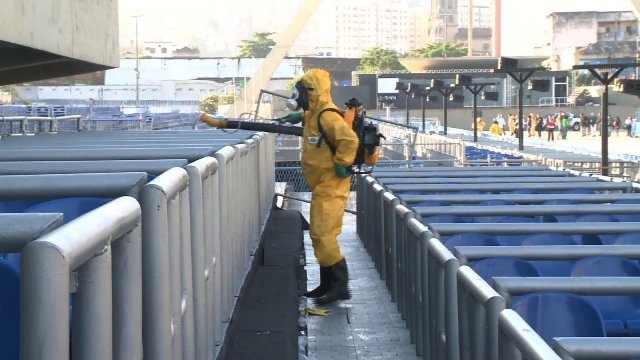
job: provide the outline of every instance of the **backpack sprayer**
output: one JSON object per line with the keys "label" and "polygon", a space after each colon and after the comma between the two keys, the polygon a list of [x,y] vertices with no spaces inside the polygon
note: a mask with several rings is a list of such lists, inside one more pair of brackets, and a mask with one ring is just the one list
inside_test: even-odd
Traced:
{"label": "backpack sprayer", "polygon": [[[322,142],[325,142],[334,155],[336,151],[336,146],[329,140],[324,131],[320,119],[322,113],[329,111],[338,113],[356,134],[359,140],[359,145],[354,162],[351,167],[352,174],[370,174],[377,163],[380,150],[380,139],[385,137],[378,132],[378,127],[374,123],[365,121],[365,111],[363,108],[362,103],[355,98],[351,98],[345,103],[346,107],[344,111],[332,108],[328,108],[321,111],[318,116],[318,129],[321,134],[321,141],[317,142],[319,147]],[[201,121],[213,127],[235,129],[258,131],[288,135],[303,136],[303,128],[298,126],[228,119],[224,117],[215,117],[203,112],[200,117]],[[280,122],[283,118],[269,119]]]}

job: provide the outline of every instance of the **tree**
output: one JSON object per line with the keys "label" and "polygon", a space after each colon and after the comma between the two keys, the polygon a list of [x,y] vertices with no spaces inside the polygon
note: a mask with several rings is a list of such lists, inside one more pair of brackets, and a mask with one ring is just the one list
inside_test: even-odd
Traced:
{"label": "tree", "polygon": [[359,68],[358,69],[362,71],[368,71],[373,72],[383,70],[407,70],[400,63],[398,60],[398,55],[396,51],[382,48],[383,47],[374,47],[365,51],[361,59]]}
{"label": "tree", "polygon": [[223,105],[232,104],[234,101],[234,95],[225,95],[213,94],[208,96],[203,99],[200,105],[200,110],[204,112],[213,114],[217,112],[219,105]]}
{"label": "tree", "polygon": [[267,56],[276,42],[269,37],[275,33],[271,32],[256,32],[253,39],[246,40],[241,40],[241,44],[237,46],[239,50],[238,57],[247,58],[263,58]]}
{"label": "tree", "polygon": [[456,57],[465,56],[467,53],[467,47],[460,43],[454,45],[447,43],[446,44],[440,43],[429,43],[422,48],[414,49],[409,52],[409,57],[427,58],[438,57]]}

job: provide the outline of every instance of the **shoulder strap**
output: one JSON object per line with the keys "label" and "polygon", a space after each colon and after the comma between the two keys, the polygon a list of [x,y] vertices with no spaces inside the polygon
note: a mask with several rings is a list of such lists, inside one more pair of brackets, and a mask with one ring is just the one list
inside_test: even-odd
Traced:
{"label": "shoulder strap", "polygon": [[318,148],[322,143],[324,141],[330,149],[333,154],[335,155],[336,151],[336,147],[327,136],[323,128],[320,120],[321,116],[324,112],[329,111],[337,113],[342,117],[344,115],[343,112],[337,109],[333,108],[328,108],[321,110],[319,114],[317,119],[318,125],[318,131],[319,131],[321,135],[320,139],[317,144]]}

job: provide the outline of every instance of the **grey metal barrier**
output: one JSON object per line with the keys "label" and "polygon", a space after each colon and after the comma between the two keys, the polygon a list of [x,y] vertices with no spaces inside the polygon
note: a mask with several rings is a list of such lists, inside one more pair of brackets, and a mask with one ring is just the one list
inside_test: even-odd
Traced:
{"label": "grey metal barrier", "polygon": [[529,360],[559,360],[561,359],[531,327],[514,311],[510,309],[504,309],[499,316],[499,360],[518,360],[522,356]]}
{"label": "grey metal barrier", "polygon": [[137,171],[157,175],[173,167],[184,167],[187,163],[186,159],[159,159],[155,160],[114,160],[92,161],[42,161],[16,162],[12,161],[2,162],[0,169],[0,175],[24,175],[49,174],[99,173],[116,172],[132,172]]}
{"label": "grey metal barrier", "polygon": [[409,229],[407,225],[408,221],[414,217],[414,213],[409,209],[401,205],[397,205],[394,209],[394,216],[395,240],[397,245],[396,266],[395,273],[396,275],[395,280],[397,284],[397,306],[401,315],[407,322],[408,327],[412,317],[408,315],[409,309],[410,294],[409,287],[414,284],[409,279],[414,272],[410,272],[408,268],[409,258],[413,253],[409,253]]}
{"label": "grey metal barrier", "polygon": [[489,360],[498,358],[498,331],[499,327],[498,318],[501,311],[505,309],[505,300],[475,272],[468,266],[464,265],[459,268],[457,276],[458,280],[458,302],[461,358],[464,360],[469,359],[484,359]]}
{"label": "grey metal barrier", "polygon": [[214,347],[216,343],[216,331],[220,332],[220,326],[221,322],[216,311],[215,306],[221,301],[215,297],[219,295],[220,282],[216,277],[220,270],[216,269],[220,248],[219,217],[219,206],[212,206],[219,203],[217,192],[217,161],[213,158],[207,157],[188,164],[185,168],[189,177],[189,193],[191,236],[191,249],[193,292],[195,359],[211,359],[214,353]]}
{"label": "grey metal barrier", "polygon": [[382,195],[382,231],[383,229],[382,238],[385,258],[384,262],[385,266],[386,284],[390,292],[392,302],[397,300],[398,286],[397,278],[398,256],[396,237],[395,208],[399,203],[399,199],[389,192],[384,192]]}
{"label": "grey metal barrier", "polygon": [[430,345],[435,352],[434,359],[445,359],[456,360],[460,358],[459,344],[458,300],[457,291],[457,273],[461,263],[437,238],[430,238],[427,243],[428,291],[428,311],[429,323],[431,327],[430,332],[433,340]]}
{"label": "grey metal barrier", "polygon": [[0,229],[3,229],[0,233],[0,252],[9,253],[17,253],[21,252],[24,246],[30,242],[48,233],[62,225],[64,222],[62,214],[58,213],[53,214],[27,213],[2,213],[0,216]]}
{"label": "grey metal barrier", "polygon": [[[508,305],[511,301],[511,297],[541,291],[558,291],[582,295],[602,296],[607,295],[640,295],[640,284],[636,277],[546,277],[538,278],[516,277],[493,277],[493,287],[505,300]],[[626,254],[636,256],[628,256],[627,258],[636,260],[640,258],[637,251],[640,246],[633,246],[637,249],[635,254]]]}
{"label": "grey metal barrier", "polygon": [[[385,186],[390,190],[395,192],[402,191],[448,192],[465,191],[481,191],[490,192],[511,191],[525,189],[544,192],[547,191],[559,191],[574,190],[576,185],[569,183],[486,183],[482,184],[393,184]],[[632,186],[630,182],[624,183],[602,182],[597,182],[593,183],[580,183],[579,187],[582,189],[605,192],[612,191],[628,193],[632,192]]]}
{"label": "grey metal barrier", "polygon": [[505,200],[520,204],[539,204],[549,200],[562,199],[585,203],[608,203],[623,200],[636,200],[640,202],[640,193],[606,193],[604,194],[444,194],[422,195],[402,195],[402,201],[408,204],[426,201],[440,201],[452,204],[462,204],[475,203],[492,200]]}
{"label": "grey metal barrier", "polygon": [[85,196],[111,198],[126,195],[138,198],[140,191],[146,183],[147,173],[132,172],[128,173],[115,173],[99,174],[95,173],[77,174],[51,174],[29,175],[0,175],[0,199],[8,200],[47,199],[69,197],[81,197]]}
{"label": "grey metal barrier", "polygon": [[[21,359],[41,359],[45,358],[68,359],[72,353],[74,358],[109,359],[142,359],[141,241],[140,228],[141,213],[138,202],[130,197],[121,197],[86,214],[26,245],[23,250],[21,264]],[[72,342],[69,341],[70,325],[69,293],[73,293],[73,323]],[[70,342],[73,346],[70,352]]]}
{"label": "grey metal barrier", "polygon": [[372,176],[378,177],[387,173],[390,173],[393,177],[397,173],[429,173],[434,172],[438,173],[443,172],[449,172],[453,173],[460,172],[466,173],[483,172],[511,172],[534,171],[549,171],[553,170],[546,166],[529,166],[525,168],[507,167],[497,167],[489,169],[483,168],[463,168],[459,167],[443,168],[432,168],[416,167],[408,169],[402,169],[400,172],[398,168],[389,168],[379,167],[373,172]]}
{"label": "grey metal barrier", "polygon": [[640,204],[581,204],[580,206],[572,205],[530,205],[522,206],[504,205],[482,206],[445,206],[415,207],[414,209],[418,215],[423,216],[445,215],[464,216],[515,216],[519,215],[526,216],[565,215],[607,214],[615,215],[626,214],[640,214]]}
{"label": "grey metal barrier", "polygon": [[605,358],[609,360],[628,360],[634,358],[640,357],[640,337],[623,337],[619,338],[615,337],[604,338],[592,337],[576,337],[574,338],[555,338],[553,348],[563,360],[577,360],[600,359]]}
{"label": "grey metal barrier", "polygon": [[[425,179],[437,177],[448,178],[477,178],[490,176],[495,178],[502,177],[525,177],[530,176],[543,177],[567,177],[571,175],[568,171],[548,170],[531,170],[519,169],[516,171],[489,171],[485,169],[484,171],[457,171],[461,168],[443,168],[445,169],[436,168],[429,172],[421,171],[404,171],[399,169],[396,171],[377,171],[371,175],[377,179],[384,180],[387,178],[423,178]],[[467,168],[470,169],[477,169],[475,168]]]}
{"label": "grey metal barrier", "polygon": [[159,176],[145,186],[141,193],[141,199],[143,222],[143,296],[144,349],[145,357],[156,359],[192,359],[194,354],[193,313],[193,297],[191,263],[191,247],[188,175],[183,168],[173,168]]}
{"label": "grey metal barrier", "polygon": [[[638,259],[640,256],[640,245],[590,245],[586,246],[564,245],[556,245],[552,246],[457,246],[454,251],[455,256],[459,259],[462,264],[491,257],[514,257],[526,260],[575,260],[591,256],[600,256],[604,255],[613,256],[620,256],[632,259]],[[586,223],[579,226],[590,225],[594,225],[594,228],[604,225],[614,225],[609,223]],[[638,226],[634,226],[634,231],[638,231]],[[547,229],[543,229],[538,232],[547,232]],[[537,224],[540,225],[549,225],[547,224]]]}
{"label": "grey metal barrier", "polygon": [[398,184],[439,184],[443,183],[450,184],[475,184],[496,183],[568,183],[575,184],[575,188],[579,188],[583,183],[593,183],[598,181],[598,179],[590,177],[519,177],[515,176],[505,177],[495,177],[490,176],[486,177],[459,178],[443,177],[408,178],[401,177],[379,178],[378,182],[385,185]]}

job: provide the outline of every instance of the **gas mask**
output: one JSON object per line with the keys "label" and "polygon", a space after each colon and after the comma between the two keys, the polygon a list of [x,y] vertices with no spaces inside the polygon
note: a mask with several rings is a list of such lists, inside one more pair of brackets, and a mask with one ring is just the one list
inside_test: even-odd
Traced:
{"label": "gas mask", "polygon": [[305,87],[302,81],[298,81],[295,85],[291,98],[287,100],[287,104],[286,105],[289,110],[293,111],[297,111],[301,109],[305,111],[309,111],[309,102],[308,95],[307,91],[312,90]]}

